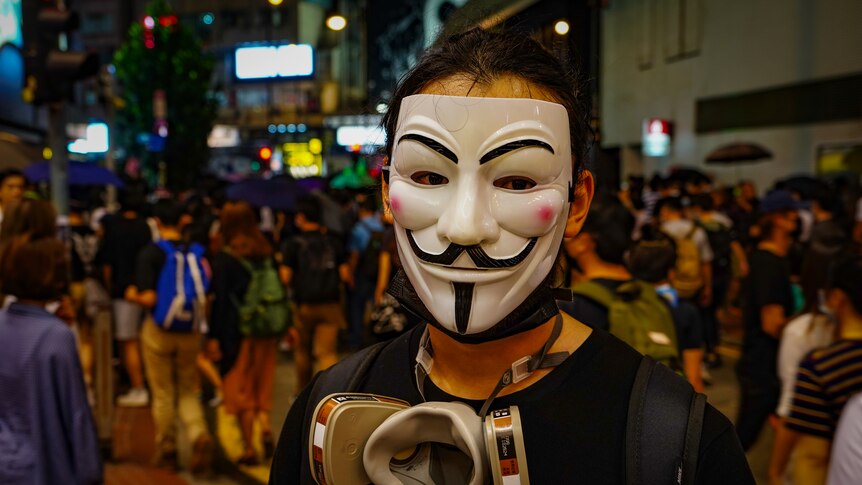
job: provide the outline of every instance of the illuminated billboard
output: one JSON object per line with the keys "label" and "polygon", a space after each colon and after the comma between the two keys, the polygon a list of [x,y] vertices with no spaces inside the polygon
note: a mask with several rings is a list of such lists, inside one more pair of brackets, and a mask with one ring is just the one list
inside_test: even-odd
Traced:
{"label": "illuminated billboard", "polygon": [[234,57],[235,75],[238,80],[250,80],[279,79],[311,76],[314,72],[313,51],[311,45],[301,44],[288,44],[284,45],[275,45],[240,47],[236,48]]}
{"label": "illuminated billboard", "polygon": [[20,48],[23,46],[21,0],[0,0],[0,47],[8,43],[16,46]]}

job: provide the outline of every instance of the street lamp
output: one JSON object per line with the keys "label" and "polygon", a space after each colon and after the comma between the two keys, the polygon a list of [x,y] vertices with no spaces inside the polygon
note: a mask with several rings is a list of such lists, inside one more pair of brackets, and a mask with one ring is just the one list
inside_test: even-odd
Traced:
{"label": "street lamp", "polygon": [[339,14],[333,14],[326,19],[326,24],[328,28],[334,31],[340,31],[344,29],[347,25],[347,21],[345,17]]}
{"label": "street lamp", "polygon": [[559,20],[555,25],[554,28],[555,32],[559,35],[565,35],[569,32],[570,28],[569,23],[563,20]]}
{"label": "street lamp", "polygon": [[283,0],[268,0],[271,5],[274,6],[278,6],[282,4],[283,2]]}

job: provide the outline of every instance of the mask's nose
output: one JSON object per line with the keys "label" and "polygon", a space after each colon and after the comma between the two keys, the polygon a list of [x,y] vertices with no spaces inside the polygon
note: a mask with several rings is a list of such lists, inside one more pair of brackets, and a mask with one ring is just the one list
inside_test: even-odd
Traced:
{"label": "mask's nose", "polygon": [[440,217],[437,226],[438,236],[460,245],[467,246],[493,242],[500,237],[500,229],[490,210],[491,195],[490,188],[483,186],[478,176],[473,174],[459,178],[455,193]]}

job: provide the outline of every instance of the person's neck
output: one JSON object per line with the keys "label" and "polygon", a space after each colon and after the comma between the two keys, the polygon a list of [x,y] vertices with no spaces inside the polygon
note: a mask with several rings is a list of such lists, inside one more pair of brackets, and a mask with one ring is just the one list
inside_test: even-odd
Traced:
{"label": "person's neck", "polygon": [[583,277],[588,280],[599,279],[624,280],[628,280],[632,278],[631,274],[624,266],[607,262],[602,260],[595,254],[585,254],[576,258],[578,264],[582,270]]}
{"label": "person's neck", "polygon": [[303,232],[321,232],[321,225],[317,223],[305,223],[299,228]]}
{"label": "person's neck", "polygon": [[128,210],[122,212],[122,217],[126,219],[136,219],[138,216],[137,212]]}
{"label": "person's neck", "polygon": [[681,214],[677,214],[673,213],[674,214],[668,214],[662,217],[662,223],[672,222],[680,220],[684,219],[683,218]]}
{"label": "person's neck", "polygon": [[831,213],[824,211],[813,211],[814,218],[816,222],[825,222],[831,220],[833,218]]}
{"label": "person's neck", "polygon": [[768,239],[763,241],[758,244],[759,248],[773,253],[779,256],[786,257],[792,244],[792,238],[790,235],[783,232],[776,232]]}
{"label": "person's neck", "polygon": [[[429,376],[436,386],[449,394],[465,399],[483,400],[489,396],[499,381],[502,375],[515,361],[540,351],[545,344],[552,332],[556,316],[538,327],[506,338],[475,344],[460,343],[433,326],[427,326],[435,360]],[[590,333],[590,329],[563,314],[564,321],[563,332],[551,348],[549,353],[563,351],[574,352]],[[526,388],[546,375],[551,370],[539,370],[523,381],[507,386],[499,395],[505,395]]]}
{"label": "person's neck", "polygon": [[182,239],[180,230],[176,228],[168,227],[164,227],[159,230],[160,237],[164,240],[173,241],[177,241]]}
{"label": "person's neck", "polygon": [[849,314],[842,317],[840,321],[839,330],[840,338],[848,340],[862,340],[862,316],[856,314],[852,312],[848,312]]}

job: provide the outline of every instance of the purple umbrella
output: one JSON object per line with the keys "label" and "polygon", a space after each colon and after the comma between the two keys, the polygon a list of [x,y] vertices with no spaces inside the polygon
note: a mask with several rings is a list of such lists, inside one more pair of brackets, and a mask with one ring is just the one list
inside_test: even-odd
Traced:
{"label": "purple umbrella", "polygon": [[[121,188],[125,186],[122,180],[114,173],[107,169],[92,163],[73,161],[69,161],[68,181],[70,185],[87,185],[102,186],[109,185]],[[25,176],[31,183],[50,182],[50,161],[44,161],[30,165],[24,172]]]}
{"label": "purple umbrella", "polygon": [[243,200],[256,207],[270,207],[271,209],[292,211],[295,207],[297,198],[308,191],[292,180],[284,178],[275,178],[271,179],[250,179],[231,185],[227,191],[228,198],[232,200]]}

